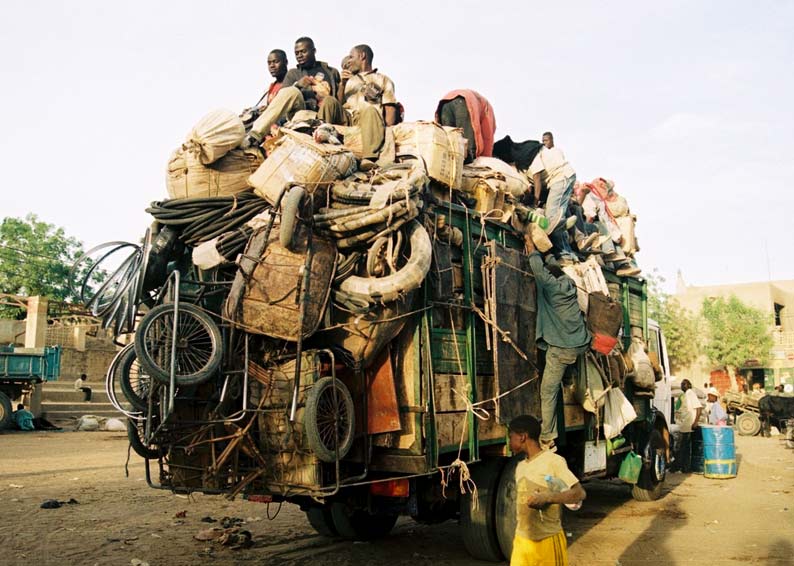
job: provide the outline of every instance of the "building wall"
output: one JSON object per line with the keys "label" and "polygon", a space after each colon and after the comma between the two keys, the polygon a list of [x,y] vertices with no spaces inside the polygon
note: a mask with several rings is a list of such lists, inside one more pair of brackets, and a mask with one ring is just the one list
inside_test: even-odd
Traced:
{"label": "building wall", "polygon": [[[700,313],[704,299],[721,297],[726,299],[733,295],[746,304],[759,309],[769,314],[772,322],[775,311],[775,304],[782,305],[779,327],[771,326],[774,343],[768,362],[765,367],[771,370],[766,386],[770,389],[781,382],[794,384],[794,280],[777,281],[715,286],[687,286],[679,276],[675,297],[683,307],[694,313]],[[688,367],[677,372],[680,377],[686,377],[699,386],[706,382],[716,383],[712,378],[716,376],[720,384],[728,378],[724,374],[716,373],[724,368],[713,367],[704,354]]]}

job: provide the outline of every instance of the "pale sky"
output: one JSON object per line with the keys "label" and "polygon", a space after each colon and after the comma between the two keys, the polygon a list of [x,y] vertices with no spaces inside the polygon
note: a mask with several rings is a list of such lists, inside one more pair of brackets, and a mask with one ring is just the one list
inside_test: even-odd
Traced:
{"label": "pale sky", "polygon": [[165,198],[165,165],[171,152],[205,113],[216,108],[239,110],[256,102],[270,80],[264,61],[270,48],[286,49],[292,68],[294,39],[307,34],[315,40],[319,58],[337,66],[352,45],[368,42],[375,52],[375,66],[393,79],[408,120],[431,119],[439,97],[454,88],[473,88],[489,98],[495,110],[498,139],[509,133],[514,140],[535,139],[550,129],[582,181],[601,176],[612,179],[639,218],[640,264],[646,271],[658,270],[672,283],[679,268],[690,285],[794,278],[791,217],[794,206],[794,1],[743,2],[461,2],[164,2],[75,2],[7,2],[4,6],[0,32],[0,160],[2,167],[1,217],[35,213],[91,246],[110,240],[138,240],[151,220],[143,211],[150,201]]}

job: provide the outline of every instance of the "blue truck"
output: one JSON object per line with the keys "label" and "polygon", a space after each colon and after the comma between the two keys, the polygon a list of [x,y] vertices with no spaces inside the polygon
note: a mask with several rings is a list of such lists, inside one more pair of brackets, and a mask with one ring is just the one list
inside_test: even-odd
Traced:
{"label": "blue truck", "polygon": [[36,384],[57,380],[60,373],[61,348],[57,346],[38,348],[23,348],[11,346],[0,346],[0,430],[11,427],[12,423],[13,402],[33,390]]}

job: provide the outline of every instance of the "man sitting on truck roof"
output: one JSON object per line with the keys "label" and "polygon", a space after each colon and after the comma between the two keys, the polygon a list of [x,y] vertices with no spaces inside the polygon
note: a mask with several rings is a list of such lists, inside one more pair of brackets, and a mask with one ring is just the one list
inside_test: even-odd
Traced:
{"label": "man sitting on truck roof", "polygon": [[[308,37],[300,37],[295,44],[295,52],[297,67],[288,71],[284,78],[282,86],[267,108],[254,123],[243,146],[260,143],[269,133],[272,126],[284,119],[289,119],[299,110],[308,109],[317,111],[320,119],[329,123],[343,124],[343,117],[335,98],[340,78],[339,72],[324,62],[316,60],[316,50],[313,40]],[[330,100],[329,106],[323,109],[325,100]]]}
{"label": "man sitting on truck roof", "polygon": [[[345,123],[360,128],[362,147],[362,156],[367,159],[376,159],[385,139],[385,127],[395,125],[398,120],[398,109],[392,80],[372,67],[374,53],[368,45],[362,44],[353,47],[343,61],[343,66],[337,100],[342,104],[345,115]],[[325,102],[331,108],[331,101]]]}
{"label": "man sitting on truck roof", "polygon": [[523,415],[513,419],[509,425],[509,440],[511,452],[515,454],[524,453],[527,457],[518,463],[515,471],[516,491],[516,528],[510,566],[520,566],[542,564],[567,564],[567,542],[561,523],[561,504],[574,505],[586,499],[586,493],[576,477],[568,468],[565,459],[541,448],[539,443],[540,425],[535,417]]}
{"label": "man sitting on truck roof", "polygon": [[576,284],[556,265],[545,266],[540,252],[533,252],[529,258],[530,268],[535,278],[537,293],[537,306],[536,335],[539,348],[546,350],[545,363],[541,385],[542,421],[541,443],[545,446],[553,449],[554,441],[558,436],[557,425],[557,408],[561,382],[567,367],[577,362],[578,355],[589,349],[591,336],[586,326],[584,316],[579,306]]}

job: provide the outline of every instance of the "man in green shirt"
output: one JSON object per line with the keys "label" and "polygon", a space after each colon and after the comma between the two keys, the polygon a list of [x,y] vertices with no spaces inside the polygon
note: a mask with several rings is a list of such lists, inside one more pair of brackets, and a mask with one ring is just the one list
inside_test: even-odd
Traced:
{"label": "man in green shirt", "polygon": [[539,348],[546,350],[546,361],[541,384],[542,428],[540,439],[543,447],[552,448],[557,437],[557,406],[562,379],[567,367],[575,363],[579,355],[589,348],[591,336],[586,326],[585,319],[578,303],[576,284],[556,265],[545,265],[540,253],[534,251],[529,257],[530,267],[535,279],[537,294],[537,308],[536,337]]}

